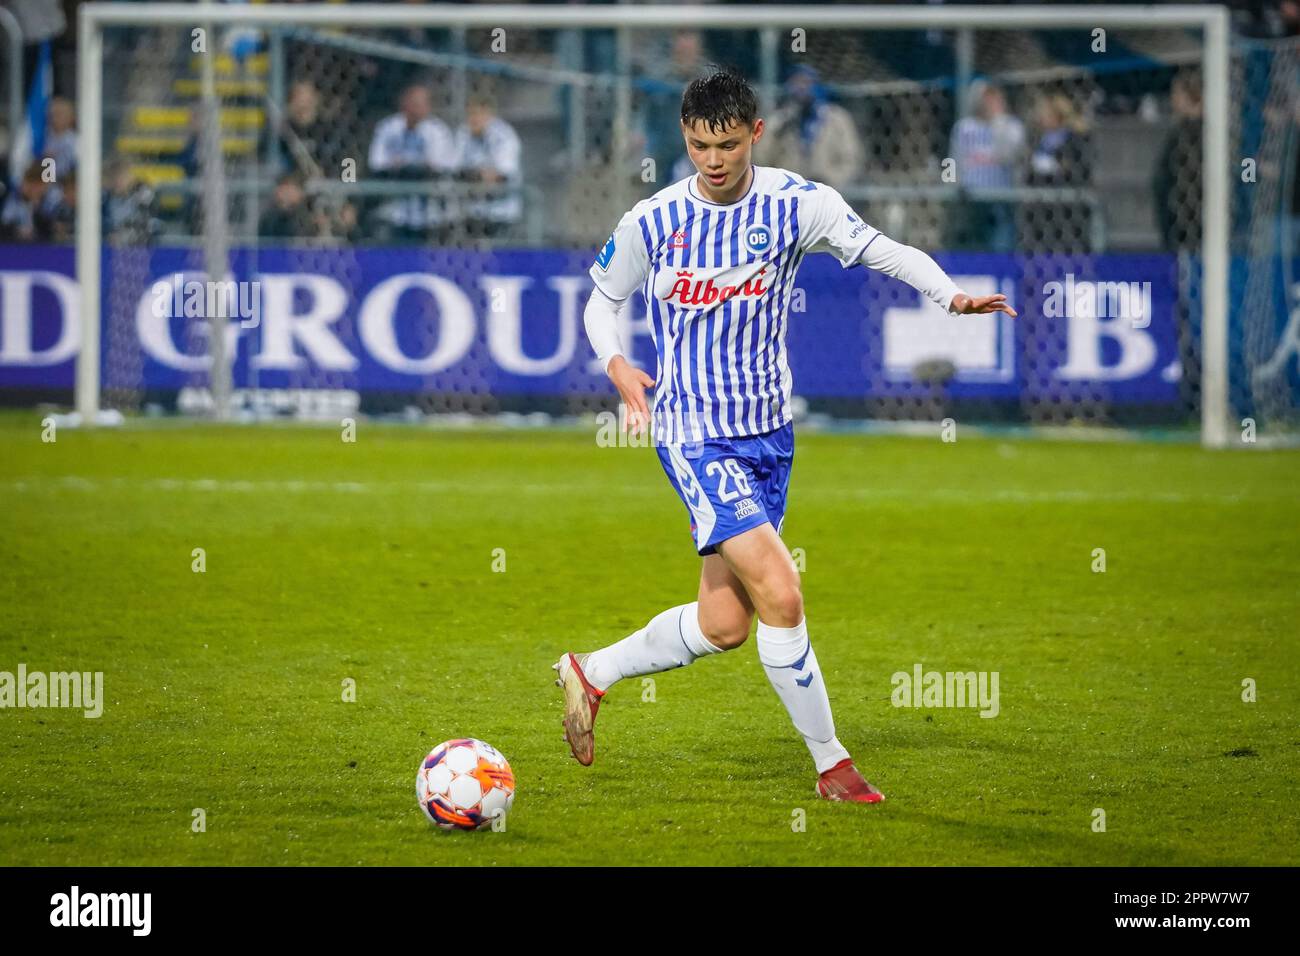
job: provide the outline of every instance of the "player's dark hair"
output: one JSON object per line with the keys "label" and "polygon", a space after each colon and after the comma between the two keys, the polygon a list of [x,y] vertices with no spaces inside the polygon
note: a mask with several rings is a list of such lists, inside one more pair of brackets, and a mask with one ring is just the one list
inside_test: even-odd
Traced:
{"label": "player's dark hair", "polygon": [[720,132],[733,122],[753,127],[759,109],[754,90],[740,73],[729,68],[724,68],[694,80],[687,87],[682,98],[681,121],[688,126],[701,120],[711,132]]}

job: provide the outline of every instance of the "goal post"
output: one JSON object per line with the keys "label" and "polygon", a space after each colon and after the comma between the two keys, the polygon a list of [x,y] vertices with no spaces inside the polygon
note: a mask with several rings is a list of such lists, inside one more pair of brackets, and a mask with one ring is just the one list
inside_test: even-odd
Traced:
{"label": "goal post", "polygon": [[[78,107],[80,131],[78,185],[82,197],[99,197],[103,192],[105,31],[112,29],[191,29],[208,23],[220,29],[371,31],[390,28],[446,29],[462,37],[467,30],[614,30],[621,64],[641,32],[684,29],[749,31],[769,53],[787,31],[878,31],[1193,30],[1201,37],[1199,63],[1203,87],[1202,161],[1198,297],[1201,351],[1199,411],[1201,441],[1210,448],[1233,445],[1235,428],[1230,391],[1230,243],[1232,227],[1231,88],[1230,20],[1226,7],[1205,5],[1135,6],[1090,6],[1086,5],[853,7],[827,6],[634,6],[582,7],[575,6],[350,4],[341,5],[129,3],[88,2],[79,6]],[[99,202],[84,200],[77,205],[76,254],[81,348],[76,358],[75,403],[84,423],[93,424],[101,407],[104,303],[102,296],[105,251]],[[615,144],[627,137],[629,77],[625,74],[610,77]],[[766,106],[780,79],[771,68],[773,57],[763,55],[756,83]],[[226,255],[223,239],[204,233],[209,258]],[[215,359],[225,368],[224,333],[210,337]],[[958,44],[959,73],[969,80],[969,67]],[[566,119],[581,132],[582,116],[574,111]],[[419,51],[400,54],[418,62]],[[591,83],[589,78],[574,77],[574,84]],[[208,215],[204,229],[217,228]]]}
{"label": "goal post", "polygon": [[[76,268],[79,296],[80,347],[77,354],[74,391],[76,410],[87,427],[95,425],[100,409],[101,237],[102,233],[101,204],[96,201],[78,204],[76,223]],[[78,103],[80,107],[78,148],[79,186],[83,196],[98,198],[102,193],[102,104],[100,86],[103,74],[102,22],[98,18],[104,5],[84,4],[79,8],[77,62]]]}
{"label": "goal post", "polygon": [[1202,442],[1210,448],[1227,447],[1230,439],[1228,363],[1229,255],[1230,218],[1229,197],[1229,16],[1226,7],[1204,7],[1204,98],[1205,104],[1203,186],[1204,219],[1202,256],[1206,290],[1202,315],[1203,364],[1202,369]]}

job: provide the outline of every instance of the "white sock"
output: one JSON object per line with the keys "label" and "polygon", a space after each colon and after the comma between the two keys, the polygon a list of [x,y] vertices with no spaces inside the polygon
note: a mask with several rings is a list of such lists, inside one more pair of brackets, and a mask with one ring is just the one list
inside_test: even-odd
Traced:
{"label": "white sock", "polygon": [[644,627],[616,643],[590,654],[583,668],[588,681],[602,691],[621,679],[653,673],[684,666],[697,658],[723,651],[704,636],[698,622],[698,601],[661,612]]}
{"label": "white sock", "polygon": [[788,712],[796,728],[803,737],[814,760],[818,773],[822,773],[850,755],[836,738],[828,696],[815,653],[812,649],[804,618],[798,625],[788,628],[774,627],[759,621],[757,628],[758,656],[770,681]]}

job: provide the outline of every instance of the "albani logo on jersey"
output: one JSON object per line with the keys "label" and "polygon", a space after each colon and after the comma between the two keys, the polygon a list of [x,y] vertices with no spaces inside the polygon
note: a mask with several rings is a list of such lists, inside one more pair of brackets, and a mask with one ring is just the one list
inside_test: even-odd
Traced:
{"label": "albani logo on jersey", "polygon": [[698,278],[696,272],[691,270],[678,270],[675,274],[675,280],[668,292],[660,297],[666,302],[689,306],[709,306],[733,299],[747,300],[760,298],[768,292],[770,287],[763,282],[768,268],[764,266],[754,275],[739,285],[714,283],[717,276],[712,275],[702,280]]}

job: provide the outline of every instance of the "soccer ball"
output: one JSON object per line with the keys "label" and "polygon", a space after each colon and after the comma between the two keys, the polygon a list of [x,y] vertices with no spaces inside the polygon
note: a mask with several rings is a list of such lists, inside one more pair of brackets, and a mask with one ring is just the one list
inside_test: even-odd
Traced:
{"label": "soccer ball", "polygon": [[436,746],[422,761],[417,775],[416,788],[418,802],[431,822],[445,830],[475,830],[489,828],[497,817],[504,818],[513,803],[515,788],[514,775],[506,759],[494,748],[483,741],[471,738],[449,740]]}

